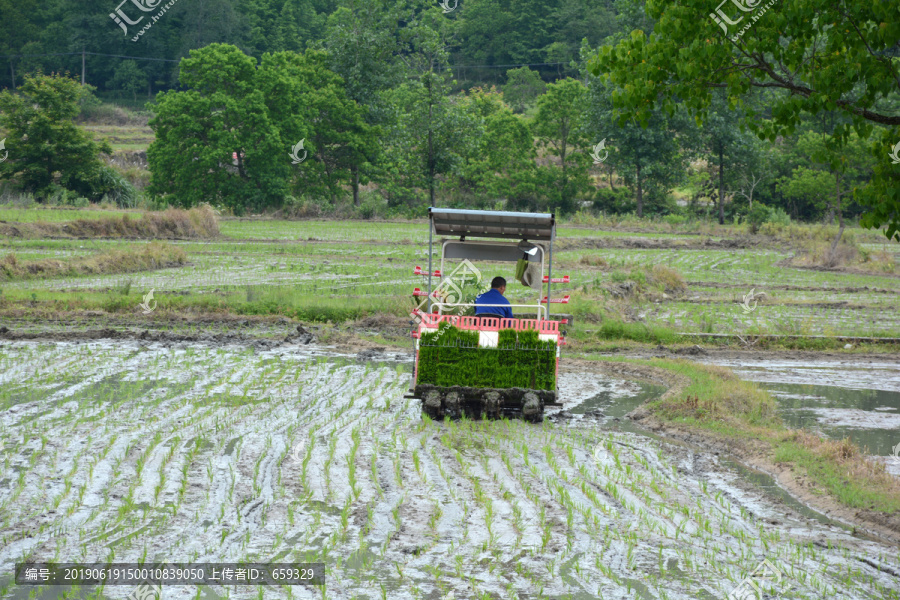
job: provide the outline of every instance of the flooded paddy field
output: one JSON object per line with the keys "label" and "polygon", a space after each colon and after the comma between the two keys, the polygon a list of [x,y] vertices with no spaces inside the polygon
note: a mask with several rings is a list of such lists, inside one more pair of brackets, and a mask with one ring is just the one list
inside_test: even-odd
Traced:
{"label": "flooded paddy field", "polygon": [[850,438],[875,459],[884,462],[888,471],[900,478],[900,359],[892,355],[881,358],[823,357],[816,359],[741,359],[703,358],[699,361],[731,367],[740,378],[761,383],[778,400],[780,417],[791,427],[810,429],[833,439]]}
{"label": "flooded paddy field", "polygon": [[[597,306],[612,298],[609,290],[638,270],[663,265],[675,269],[688,287],[676,293],[629,296],[627,319],[686,333],[765,334],[900,337],[900,278],[894,273],[872,273],[792,267],[786,264],[795,252],[758,240],[692,234],[632,233],[561,225],[559,246],[554,250],[557,273],[570,276],[569,283],[553,285],[553,293],[573,297],[566,310],[578,316],[575,326],[595,330]],[[46,277],[3,282],[4,288],[29,298],[31,294],[56,294],[61,303],[100,293],[110,294],[109,306],[131,301],[137,321],[142,318],[138,306],[143,295],[153,290],[156,297],[192,295],[203,299],[227,297],[252,303],[263,293],[274,302],[303,305],[356,302],[361,306],[400,315],[412,307],[412,289],[427,286],[427,279],[412,274],[414,266],[428,267],[426,222],[291,221],[230,219],[220,222],[221,239],[206,241],[166,241],[184,251],[188,260],[181,266],[140,272]],[[139,246],[147,241],[98,239],[64,240],[7,238],[0,241],[1,251],[15,253],[20,260],[67,259]],[[519,303],[534,300],[526,287],[510,286],[509,298]],[[900,260],[895,244],[868,243],[871,252],[891,252]],[[753,292],[752,311],[742,306],[743,298]]]}
{"label": "flooded paddy field", "polygon": [[[794,509],[715,454],[665,442],[628,427],[623,412],[662,390],[582,370],[562,372],[559,388],[572,418],[553,418],[537,426],[520,421],[433,422],[422,418],[418,401],[404,398],[411,378],[408,352],[382,352],[374,363],[321,346],[284,344],[268,350],[240,345],[99,340],[87,342],[3,342],[0,346],[0,567],[5,574],[22,560],[204,562],[229,561],[321,561],[327,565],[326,587],[164,587],[163,598],[424,598],[723,599],[765,560],[778,569],[780,598],[898,599],[899,549]],[[69,590],[70,597],[124,598],[133,590],[127,587]],[[31,589],[14,585],[9,577],[0,580],[0,597],[26,599]],[[37,597],[58,598],[58,589],[41,588]]]}

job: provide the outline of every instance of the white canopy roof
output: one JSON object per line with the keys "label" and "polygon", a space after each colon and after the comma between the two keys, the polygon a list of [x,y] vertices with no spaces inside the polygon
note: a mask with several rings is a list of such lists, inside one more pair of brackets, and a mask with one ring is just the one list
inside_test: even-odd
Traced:
{"label": "white canopy roof", "polygon": [[534,213],[451,209],[430,207],[429,214],[435,234],[440,235],[476,237],[499,239],[511,239],[535,241],[551,241],[555,236],[555,219],[552,213]]}

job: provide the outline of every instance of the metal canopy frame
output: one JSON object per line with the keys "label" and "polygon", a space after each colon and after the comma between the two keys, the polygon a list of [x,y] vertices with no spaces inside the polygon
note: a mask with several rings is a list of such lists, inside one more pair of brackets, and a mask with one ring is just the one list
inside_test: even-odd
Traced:
{"label": "metal canopy frame", "polygon": [[[552,279],[552,252],[555,235],[555,215],[551,213],[535,213],[471,210],[429,207],[428,295],[427,301],[428,313],[432,311],[431,303],[433,267],[432,263],[434,234],[458,237],[463,241],[468,237],[526,241],[542,241],[549,242],[547,291],[545,317],[550,318],[551,283]],[[442,267],[444,257],[442,243]]]}

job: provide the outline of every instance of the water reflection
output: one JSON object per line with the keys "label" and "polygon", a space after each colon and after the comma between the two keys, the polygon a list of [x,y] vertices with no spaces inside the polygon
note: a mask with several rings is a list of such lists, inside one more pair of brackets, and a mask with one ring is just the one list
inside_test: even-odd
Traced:
{"label": "water reflection", "polygon": [[829,438],[838,439],[849,437],[869,454],[878,455],[892,455],[892,447],[900,442],[900,392],[879,390],[848,389],[839,387],[807,384],[760,383],[778,399],[780,415],[789,426],[796,428],[802,427],[820,432]]}

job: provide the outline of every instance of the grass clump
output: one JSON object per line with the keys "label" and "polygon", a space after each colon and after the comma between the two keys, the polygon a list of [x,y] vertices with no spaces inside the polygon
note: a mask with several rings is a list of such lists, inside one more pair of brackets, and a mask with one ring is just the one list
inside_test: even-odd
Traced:
{"label": "grass clump", "polygon": [[823,488],[845,505],[853,508],[892,511],[900,511],[900,482],[886,472],[884,465],[867,460],[861,449],[848,438],[833,440],[822,438],[802,430],[790,432],[775,449],[775,462],[782,464],[795,464],[801,467]]}
{"label": "grass clump", "polygon": [[754,383],[739,379],[730,369],[713,365],[705,365],[683,360],[655,360],[650,363],[689,378],[690,383],[678,393],[651,405],[654,412],[668,419],[715,423],[717,427],[724,425],[732,425],[740,428],[745,425],[782,427],[777,412],[777,403],[769,394]]}
{"label": "grass clump", "polygon": [[151,242],[140,247],[123,250],[113,250],[86,257],[80,257],[67,261],[52,259],[20,262],[13,252],[0,259],[0,281],[47,278],[53,277],[135,272],[183,265],[187,259],[185,252],[180,248],[161,242]]}
{"label": "grass clump", "polygon": [[499,332],[498,348],[479,347],[479,332],[462,330],[443,322],[437,332],[423,334],[419,349],[419,359],[417,383],[441,386],[463,386],[489,388],[506,388],[517,387],[529,389],[555,390],[556,346],[555,341],[541,341],[536,330],[517,331],[512,329],[506,329]]}
{"label": "grass clump", "polygon": [[602,322],[597,333],[597,338],[608,340],[630,340],[643,343],[654,344],[669,344],[677,342],[679,338],[678,334],[672,330],[661,326],[639,322],[629,322],[613,319],[607,319]]}

